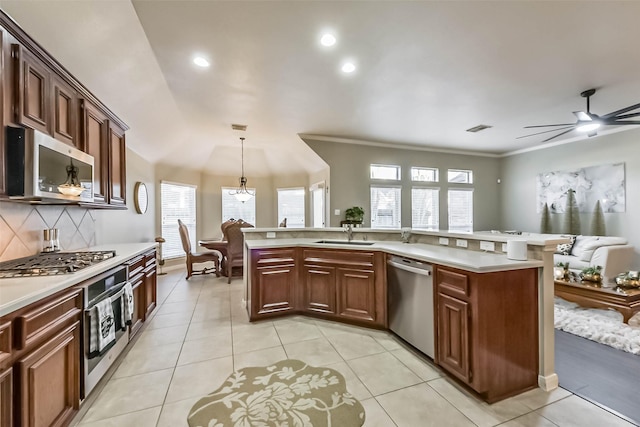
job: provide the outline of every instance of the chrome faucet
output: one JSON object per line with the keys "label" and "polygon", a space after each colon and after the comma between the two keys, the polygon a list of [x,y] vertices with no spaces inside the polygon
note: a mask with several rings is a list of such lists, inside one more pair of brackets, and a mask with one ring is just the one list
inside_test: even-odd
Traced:
{"label": "chrome faucet", "polygon": [[343,231],[347,233],[347,236],[348,242],[351,242],[353,238],[353,225],[351,224],[346,224],[346,228]]}

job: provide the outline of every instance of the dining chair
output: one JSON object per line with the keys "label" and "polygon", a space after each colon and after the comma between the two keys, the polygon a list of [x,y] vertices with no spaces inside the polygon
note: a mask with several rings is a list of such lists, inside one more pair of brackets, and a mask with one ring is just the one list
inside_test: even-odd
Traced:
{"label": "dining chair", "polygon": [[[184,223],[180,220],[178,220],[179,227],[179,231],[183,248],[186,254],[187,278],[188,279],[195,274],[200,274],[215,273],[217,278],[220,276],[219,259],[219,253],[213,251],[198,253],[192,252],[188,229]],[[203,263],[207,262],[214,262],[214,269],[205,267],[201,270],[194,270],[192,265],[199,263]]]}
{"label": "dining chair", "polygon": [[233,267],[243,267],[244,243],[244,236],[242,232],[242,228],[253,228],[253,225],[242,220],[237,220],[236,222],[227,226],[224,232],[227,243],[227,248],[226,271],[228,279],[228,283],[230,283],[233,269]]}

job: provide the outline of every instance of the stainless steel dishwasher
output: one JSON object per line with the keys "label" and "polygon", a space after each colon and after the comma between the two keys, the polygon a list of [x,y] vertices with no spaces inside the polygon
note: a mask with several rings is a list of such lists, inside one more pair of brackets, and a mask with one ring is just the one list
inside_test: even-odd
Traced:
{"label": "stainless steel dishwasher", "polygon": [[433,290],[432,268],[431,264],[397,256],[391,256],[387,262],[388,294],[388,308],[389,328],[399,336],[425,354],[432,358],[434,357],[434,313]]}

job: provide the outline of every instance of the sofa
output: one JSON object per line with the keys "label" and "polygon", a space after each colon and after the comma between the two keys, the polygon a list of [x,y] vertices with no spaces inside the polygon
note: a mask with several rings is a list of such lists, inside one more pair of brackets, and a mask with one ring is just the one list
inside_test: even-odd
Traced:
{"label": "sofa", "polygon": [[620,273],[625,272],[631,269],[634,255],[634,247],[628,244],[627,240],[621,237],[605,236],[589,236],[579,235],[577,236],[561,236],[564,237],[570,237],[570,243],[558,245],[556,253],[554,255],[554,265],[560,262],[565,263],[569,262],[569,270],[578,274],[585,268],[592,266],[602,266],[602,277],[612,278]]}

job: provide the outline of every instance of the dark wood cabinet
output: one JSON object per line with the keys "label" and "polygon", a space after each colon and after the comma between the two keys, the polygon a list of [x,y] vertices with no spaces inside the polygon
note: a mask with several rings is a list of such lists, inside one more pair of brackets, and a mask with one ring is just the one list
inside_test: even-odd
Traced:
{"label": "dark wood cabinet", "polygon": [[296,299],[297,270],[296,266],[297,250],[292,248],[280,248],[276,249],[251,250],[251,262],[254,267],[251,279],[251,311],[250,316],[251,320],[276,314],[280,314],[293,311],[297,308]]}
{"label": "dark wood cabinet", "polygon": [[124,130],[112,122],[109,122],[108,148],[109,166],[108,170],[109,182],[109,204],[114,205],[119,205],[124,206],[126,203],[126,152],[125,135]]}
{"label": "dark wood cabinet", "polygon": [[386,306],[387,302],[386,293],[386,287],[385,258],[383,253],[377,252],[330,249],[304,248],[302,252],[303,268],[302,287],[304,291],[302,310],[312,313],[321,313],[335,319],[386,327],[387,323]]}
{"label": "dark wood cabinet", "polygon": [[13,370],[10,366],[4,370],[0,369],[0,427],[13,427]]}
{"label": "dark wood cabinet", "polygon": [[538,334],[537,269],[529,269],[487,273],[474,273],[447,267],[435,266],[435,295],[436,349],[435,362],[452,375],[469,386],[488,402],[493,402],[522,392],[537,386],[538,354]]}
{"label": "dark wood cabinet", "polygon": [[339,268],[337,273],[336,288],[338,299],[338,312],[341,317],[370,322],[376,322],[377,317],[376,306],[376,286],[375,275],[372,265],[371,269]]}
{"label": "dark wood cabinet", "polygon": [[156,253],[154,249],[153,251],[146,253],[144,257],[145,262],[144,277],[145,311],[145,320],[149,317],[157,305],[157,285],[156,262]]}
{"label": "dark wood cabinet", "polygon": [[81,100],[82,116],[81,130],[82,136],[82,150],[94,157],[94,202],[104,204],[108,203],[108,190],[109,174],[107,147],[108,125],[108,119],[100,110],[91,103],[86,100]]}
{"label": "dark wood cabinet", "polygon": [[336,268],[328,266],[304,265],[303,269],[302,286],[304,287],[303,304],[303,310],[311,312],[336,314]]}
{"label": "dark wood cabinet", "polygon": [[52,108],[51,133],[56,139],[81,149],[77,136],[78,128],[77,120],[79,112],[77,91],[60,77],[53,74],[51,80],[51,92]]}
{"label": "dark wood cabinet", "polygon": [[80,335],[80,322],[77,321],[17,361],[16,366],[19,378],[18,407],[20,411],[17,415],[18,426],[25,427],[66,426],[79,407],[80,383],[79,375]]}
{"label": "dark wood cabinet", "polygon": [[49,133],[50,113],[50,72],[46,65],[28,50],[18,44],[12,44],[12,54],[14,62],[14,70],[15,80],[14,97],[15,121],[19,124],[30,127],[45,133]]}

